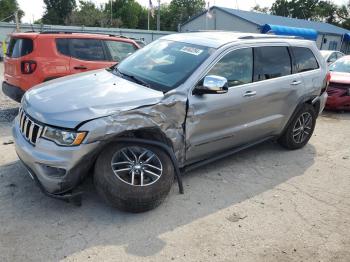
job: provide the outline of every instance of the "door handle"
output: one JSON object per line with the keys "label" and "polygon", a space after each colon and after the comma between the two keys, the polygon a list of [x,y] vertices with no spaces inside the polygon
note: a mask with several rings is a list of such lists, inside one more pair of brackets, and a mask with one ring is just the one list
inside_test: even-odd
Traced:
{"label": "door handle", "polygon": [[75,66],[74,69],[79,70],[84,70],[89,69],[87,67],[83,66]]}
{"label": "door handle", "polygon": [[303,82],[299,81],[296,80],[294,81],[290,84],[296,86],[294,85],[299,85]]}
{"label": "door handle", "polygon": [[249,97],[254,96],[258,93],[255,91],[248,91],[246,92],[245,93],[243,96],[245,97]]}

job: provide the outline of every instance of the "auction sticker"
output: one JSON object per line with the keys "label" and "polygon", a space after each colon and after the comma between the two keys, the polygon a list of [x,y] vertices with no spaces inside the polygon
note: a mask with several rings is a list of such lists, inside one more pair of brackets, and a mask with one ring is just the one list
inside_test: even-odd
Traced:
{"label": "auction sticker", "polygon": [[204,51],[202,50],[197,48],[185,46],[179,51],[194,55],[198,56],[199,55]]}

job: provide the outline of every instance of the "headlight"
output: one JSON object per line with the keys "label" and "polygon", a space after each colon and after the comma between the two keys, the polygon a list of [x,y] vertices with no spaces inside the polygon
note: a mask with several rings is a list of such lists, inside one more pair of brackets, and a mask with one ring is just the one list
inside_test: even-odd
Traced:
{"label": "headlight", "polygon": [[85,132],[78,132],[62,130],[50,127],[45,127],[43,135],[43,137],[54,142],[59,145],[66,146],[73,146],[80,145],[85,137],[87,133]]}

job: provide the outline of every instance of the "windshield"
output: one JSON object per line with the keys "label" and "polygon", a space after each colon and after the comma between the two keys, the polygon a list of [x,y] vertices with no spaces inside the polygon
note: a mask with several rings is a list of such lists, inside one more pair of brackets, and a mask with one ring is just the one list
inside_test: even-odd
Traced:
{"label": "windshield", "polygon": [[163,92],[167,92],[175,88],[184,82],[205,59],[207,59],[214,49],[208,47],[179,42],[163,40],[158,40],[148,45],[131,56],[122,61],[113,72],[121,76],[125,76],[130,80],[138,79],[140,82],[147,83],[149,87]]}
{"label": "windshield", "polygon": [[338,60],[329,66],[329,70],[331,71],[340,72],[350,73],[350,60]]}

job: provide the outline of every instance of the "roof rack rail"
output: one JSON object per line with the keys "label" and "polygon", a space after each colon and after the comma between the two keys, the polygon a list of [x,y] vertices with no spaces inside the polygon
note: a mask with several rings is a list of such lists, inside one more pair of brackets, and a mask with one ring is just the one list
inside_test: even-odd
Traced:
{"label": "roof rack rail", "polygon": [[238,39],[271,39],[275,38],[288,39],[304,39],[303,37],[297,36],[288,36],[280,35],[264,34],[266,35],[263,34],[259,35],[248,35],[239,37]]}
{"label": "roof rack rail", "polygon": [[71,34],[75,33],[86,34],[95,34],[108,36],[112,37],[116,37],[125,38],[129,39],[129,37],[121,35],[117,35],[105,33],[89,32],[83,31],[85,32],[77,31],[41,31],[40,34]]}

